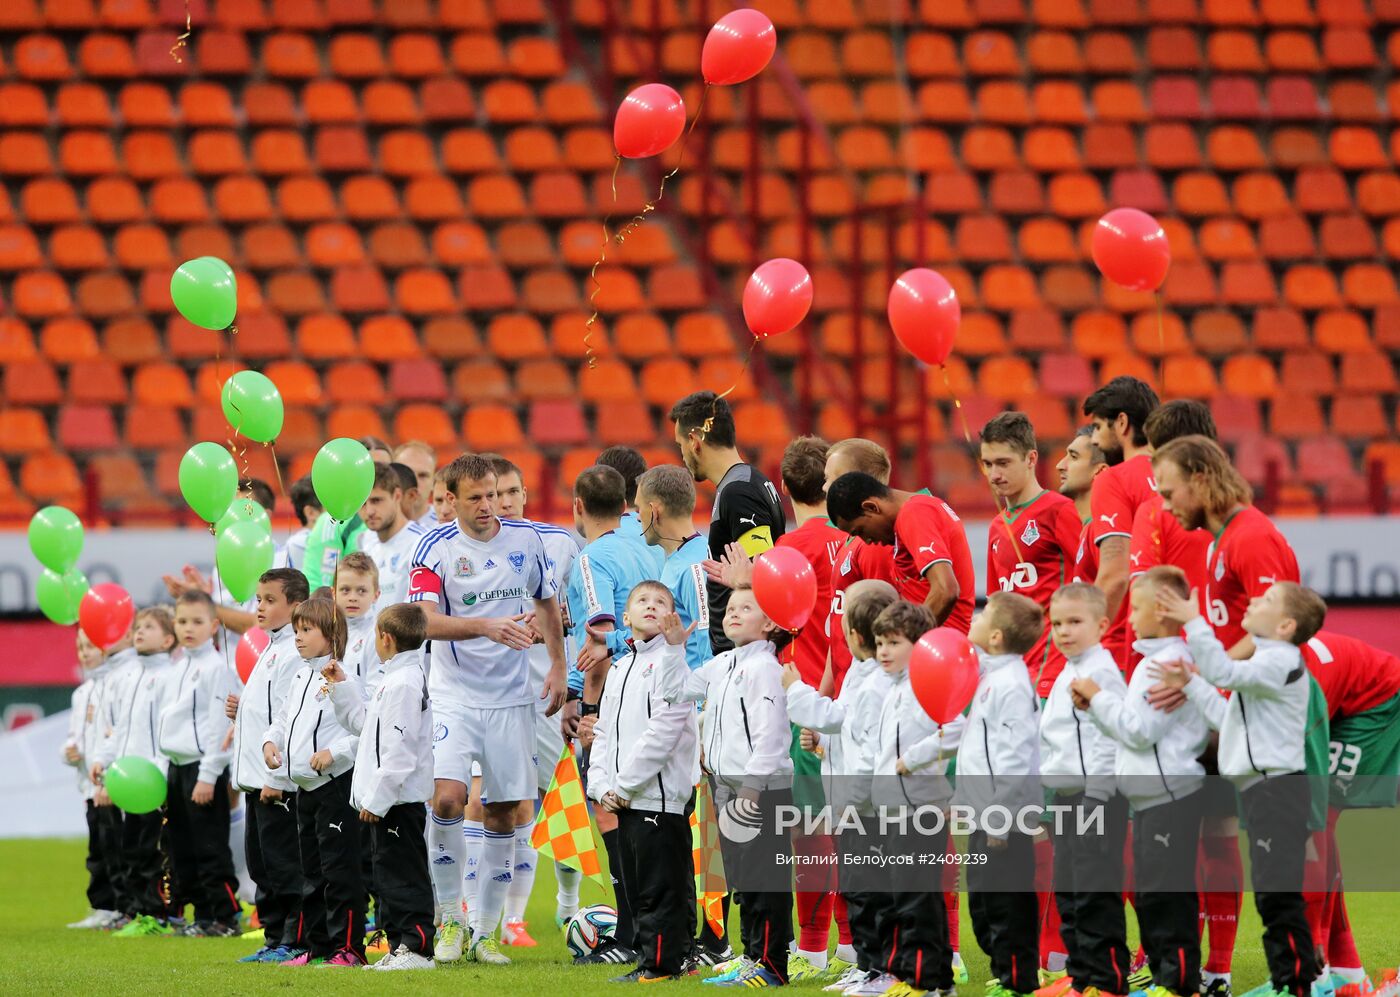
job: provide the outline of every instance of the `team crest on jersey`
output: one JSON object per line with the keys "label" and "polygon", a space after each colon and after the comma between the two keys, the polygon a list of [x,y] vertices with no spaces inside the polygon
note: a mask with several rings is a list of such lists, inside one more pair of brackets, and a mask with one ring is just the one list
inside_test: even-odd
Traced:
{"label": "team crest on jersey", "polygon": [[446,725],[439,722],[434,725],[433,732],[433,738],[434,742],[438,742],[444,740],[448,733],[448,729]]}
{"label": "team crest on jersey", "polygon": [[364,638],[360,638],[355,644],[351,652],[359,652],[363,646],[364,642]]}
{"label": "team crest on jersey", "polygon": [[842,576],[849,574],[853,567],[851,555],[848,554],[840,566],[840,572]]}
{"label": "team crest on jersey", "polygon": [[457,559],[456,566],[456,577],[461,578],[467,578],[472,577],[475,573],[475,566],[469,557],[463,556]]}
{"label": "team crest on jersey", "polygon": [[1022,543],[1028,546],[1033,545],[1040,537],[1040,532],[1035,520],[1031,518],[1021,536]]}
{"label": "team crest on jersey", "polygon": [[508,555],[508,559],[513,569],[517,573],[522,573],[525,560],[525,555],[523,551],[513,551]]}
{"label": "team crest on jersey", "polygon": [[1076,561],[1082,561],[1085,555],[1087,546],[1087,538],[1082,538],[1076,556]]}
{"label": "team crest on jersey", "polygon": [[1217,559],[1214,575],[1216,581],[1221,581],[1225,572],[1225,565],[1223,555]]}

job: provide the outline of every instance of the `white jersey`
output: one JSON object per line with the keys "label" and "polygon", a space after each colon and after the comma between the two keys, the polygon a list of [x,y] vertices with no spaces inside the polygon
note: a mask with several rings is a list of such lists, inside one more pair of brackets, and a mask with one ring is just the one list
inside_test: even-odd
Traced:
{"label": "white jersey", "polygon": [[[516,521],[499,521],[498,531],[490,541],[480,542],[464,534],[455,521],[423,536],[413,557],[408,600],[434,602],[445,616],[483,619],[511,617],[533,611],[532,600],[554,598],[557,592],[540,533],[530,524]],[[482,637],[460,641],[433,640],[429,686],[431,699],[476,708],[496,708],[532,704],[536,693],[531,680],[528,655]]]}
{"label": "white jersey", "polygon": [[379,574],[380,596],[373,607],[372,616],[389,606],[407,602],[410,567],[416,547],[423,538],[425,531],[415,523],[409,522],[387,541],[381,541],[376,531],[366,530],[360,534],[360,549],[374,561]]}
{"label": "white jersey", "polygon": [[443,524],[439,522],[434,508],[430,502],[423,516],[416,520],[416,525],[422,528],[425,533],[434,530]]}
{"label": "white jersey", "polygon": [[[551,524],[522,520],[536,529],[545,547],[546,564],[558,592],[565,592],[574,562],[580,551],[578,540],[572,532]],[[551,666],[547,645],[535,644],[527,652],[529,658],[532,683],[536,693],[540,690]],[[572,661],[574,657],[569,620],[564,618],[565,662]],[[548,700],[536,700],[538,711],[542,713],[550,706]],[[567,617],[566,599],[560,599],[561,612]]]}

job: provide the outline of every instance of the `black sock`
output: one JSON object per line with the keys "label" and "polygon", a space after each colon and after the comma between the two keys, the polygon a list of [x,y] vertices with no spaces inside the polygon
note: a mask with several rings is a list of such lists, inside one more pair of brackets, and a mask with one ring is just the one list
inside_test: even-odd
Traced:
{"label": "black sock", "polygon": [[635,948],[635,931],[632,916],[620,875],[621,863],[619,832],[614,829],[602,834],[604,846],[607,853],[614,892],[617,921],[615,940],[629,948]]}

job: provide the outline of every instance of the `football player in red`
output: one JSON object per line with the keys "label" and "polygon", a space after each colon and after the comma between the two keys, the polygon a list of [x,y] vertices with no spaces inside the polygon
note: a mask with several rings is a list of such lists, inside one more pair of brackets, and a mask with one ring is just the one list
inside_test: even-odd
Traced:
{"label": "football player in red", "polygon": [[[1160,495],[1154,494],[1137,509],[1134,519],[1130,549],[1131,576],[1135,577],[1160,563],[1181,568],[1186,574],[1192,590],[1204,592],[1206,555],[1211,537],[1206,530],[1185,530],[1173,516],[1163,513]],[[1150,447],[1154,452],[1173,440],[1184,436],[1197,435],[1217,439],[1217,430],[1208,406],[1194,400],[1173,400],[1162,405],[1149,416],[1145,428]]]}
{"label": "football player in red", "polygon": [[1060,493],[1073,500],[1081,527],[1068,581],[1094,583],[1098,567],[1098,547],[1092,540],[1091,495],[1094,482],[1108,467],[1105,455],[1093,441],[1092,426],[1084,426],[1067,445],[1065,453],[1056,466]]}
{"label": "football player in red", "polygon": [[[1014,592],[1031,598],[1048,613],[1050,597],[1067,579],[1074,565],[1081,525],[1073,502],[1062,494],[1042,488],[1035,474],[1038,455],[1034,430],[1027,416],[1018,412],[1002,412],[990,420],[980,433],[980,461],[991,487],[1004,507],[988,531],[987,591]],[[1040,640],[1025,658],[1038,696],[1047,697],[1065,660],[1049,640],[1048,622]]]}
{"label": "football player in red", "polygon": [[1083,404],[1083,414],[1092,420],[1092,441],[1103,451],[1110,468],[1095,480],[1091,494],[1091,540],[1099,547],[1099,562],[1095,583],[1105,594],[1111,626],[1102,643],[1126,672],[1130,644],[1127,595],[1130,575],[1130,552],[1133,523],[1137,511],[1156,491],[1145,428],[1146,419],[1159,405],[1158,397],[1149,385],[1132,377],[1119,376],[1090,395]]}

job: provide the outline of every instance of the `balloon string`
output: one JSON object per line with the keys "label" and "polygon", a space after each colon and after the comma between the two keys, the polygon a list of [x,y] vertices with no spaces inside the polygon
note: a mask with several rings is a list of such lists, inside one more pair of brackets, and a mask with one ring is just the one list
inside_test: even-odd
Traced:
{"label": "balloon string", "polygon": [[1164,322],[1164,297],[1161,291],[1157,291],[1154,295],[1156,302],[1157,324],[1157,328],[1159,335],[1159,350],[1164,357],[1165,353]]}
{"label": "balloon string", "polygon": [[[948,393],[952,400],[960,421],[961,427],[968,450],[972,451],[973,443],[965,410],[953,389],[946,364],[939,364]],[[1022,560],[1020,548],[1012,531],[1010,522],[1006,518],[1001,501],[985,472],[983,476],[991,492],[998,519],[1002,522],[1008,537],[1012,544],[1017,562]]]}
{"label": "balloon string", "polygon": [[712,403],[712,410],[699,429],[702,441],[711,430],[718,413],[718,402],[734,392],[747,373],[753,354],[760,341],[759,337],[755,336],[751,342],[745,354],[741,369],[734,383],[716,396]]}
{"label": "balloon string", "polygon": [[646,216],[655,211],[658,204],[663,198],[667,182],[678,174],[683,167],[688,141],[701,117],[710,85],[706,83],[702,90],[693,119],[681,137],[676,166],[662,176],[656,198],[646,204],[640,213],[633,217],[613,238],[618,245],[622,245],[630,234],[645,221]]}
{"label": "balloon string", "polygon": [[178,64],[182,64],[183,60],[178,52],[182,48],[187,48],[187,41],[190,37],[192,32],[192,26],[190,6],[190,0],[185,0],[185,31],[179,36],[169,50],[171,58]]}
{"label": "balloon string", "polygon": [[[596,304],[596,299],[601,290],[601,285],[597,277],[597,271],[606,260],[606,251],[610,242],[609,227],[612,212],[610,207],[602,223],[603,237],[598,256],[590,271],[590,280],[592,287],[589,297],[589,303],[592,311],[585,324],[584,344],[587,358],[587,365],[590,370],[597,367],[596,353],[592,344],[593,329],[599,317],[599,311]],[[616,182],[621,162],[621,156],[616,154],[611,179],[612,205],[616,206],[617,198]]]}

